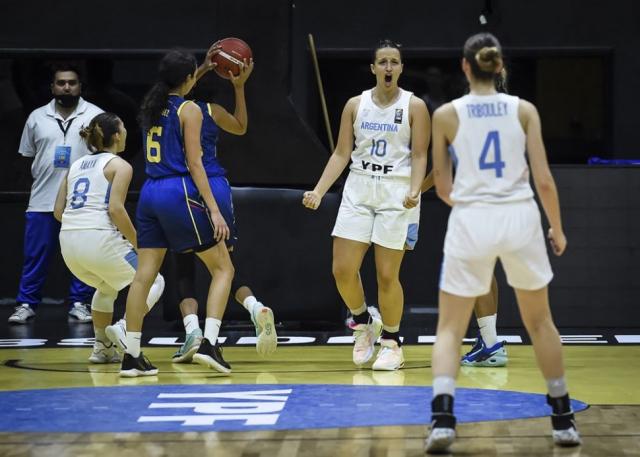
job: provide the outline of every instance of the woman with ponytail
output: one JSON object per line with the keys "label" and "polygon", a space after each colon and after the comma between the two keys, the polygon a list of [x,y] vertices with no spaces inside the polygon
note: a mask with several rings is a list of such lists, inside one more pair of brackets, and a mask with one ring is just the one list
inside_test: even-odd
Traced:
{"label": "woman with ponytail", "polygon": [[[95,335],[95,342],[89,361],[93,363],[115,363],[121,360],[116,348],[123,348],[125,323],[123,319],[115,325],[111,325],[115,300],[119,291],[132,283],[136,271],[137,259],[135,248],[137,244],[136,231],[129,217],[124,205],[132,174],[132,166],[117,155],[124,151],[127,132],[121,120],[114,113],[101,113],[93,118],[88,126],[82,128],[79,133],[84,140],[90,153],[72,164],[58,191],[53,215],[62,223],[59,237],[63,258],[70,271],[78,278],[96,289],[91,302],[91,311]],[[147,310],[151,309],[161,296],[164,288],[164,279],[158,273],[146,299]]]}
{"label": "woman with ponytail", "polygon": [[[529,180],[530,170],[550,227],[548,237],[555,255],[562,255],[568,243],[562,228],[557,190],[549,168],[541,133],[540,119],[535,106],[524,100],[496,91],[496,81],[504,77],[502,49],[498,41],[492,34],[483,33],[470,37],[465,44],[462,69],[470,85],[470,93],[439,108],[434,114],[433,129],[434,178],[438,196],[452,207],[445,239],[440,285],[438,325],[432,360],[433,390],[431,432],[426,441],[427,453],[445,453],[455,438],[454,398],[460,348],[476,298],[489,292],[496,260],[500,259],[509,284],[514,287],[523,321],[533,344],[537,362],[548,386],[547,402],[552,408],[552,437],[557,446],[575,446],[582,442],[576,427],[565,380],[561,341],[549,310],[548,285],[553,276],[546,250],[539,211]],[[452,164],[456,167],[455,181],[452,176]]]}
{"label": "woman with ponytail", "polygon": [[217,343],[218,334],[228,297],[234,270],[224,242],[229,238],[229,228],[214,197],[202,160],[201,132],[203,117],[201,109],[194,103],[183,98],[191,91],[200,76],[214,67],[211,59],[221,49],[214,44],[209,50],[203,64],[198,67],[195,57],[191,54],[180,50],[174,50],[165,55],[159,65],[158,80],[145,96],[138,118],[143,132],[143,149],[145,153],[147,179],[141,190],[136,216],[138,231],[138,268],[127,298],[126,312],[127,318],[126,348],[120,375],[127,377],[156,375],[158,371],[140,352],[141,327],[146,307],[145,299],[164,259],[167,249],[177,252],[195,252],[213,276],[208,297],[204,336],[193,361],[210,367],[220,372],[229,373],[231,369],[224,359]]}

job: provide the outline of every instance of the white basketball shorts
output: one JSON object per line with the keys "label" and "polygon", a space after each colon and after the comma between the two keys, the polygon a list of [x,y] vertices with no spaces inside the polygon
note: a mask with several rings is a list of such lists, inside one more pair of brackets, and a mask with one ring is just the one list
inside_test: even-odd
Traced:
{"label": "white basketball shorts", "polygon": [[116,291],[120,290],[132,283],[137,267],[137,255],[133,247],[118,231],[106,230],[62,230],[60,234],[61,251],[65,262],[71,272],[79,279],[85,283],[100,290],[106,286]]}
{"label": "white basketball shorts", "polygon": [[417,241],[420,215],[420,209],[419,205],[411,209],[404,208],[403,201],[410,188],[410,179],[406,178],[373,176],[351,172],[348,177],[344,186],[342,199],[332,236],[361,242],[369,244],[373,243],[387,248],[399,250],[410,250],[414,248]]}
{"label": "white basketball shorts", "polygon": [[527,290],[538,290],[549,284],[553,276],[541,227],[541,217],[537,205],[533,199],[499,204],[480,203],[455,204],[450,215],[445,239],[443,263],[441,268],[440,289],[449,293],[465,297],[475,297],[488,293],[496,261],[499,257],[505,272],[509,285],[515,288]]}

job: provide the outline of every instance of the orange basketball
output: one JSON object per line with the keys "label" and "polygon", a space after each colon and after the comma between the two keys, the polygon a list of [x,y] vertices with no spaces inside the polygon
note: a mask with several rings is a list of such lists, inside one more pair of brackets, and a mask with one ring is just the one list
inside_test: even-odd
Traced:
{"label": "orange basketball", "polygon": [[220,52],[213,56],[212,61],[218,65],[214,68],[216,72],[221,78],[230,79],[229,72],[230,70],[234,76],[238,75],[245,59],[248,63],[252,56],[252,51],[248,44],[239,38],[230,37],[221,40],[217,43],[221,46]]}

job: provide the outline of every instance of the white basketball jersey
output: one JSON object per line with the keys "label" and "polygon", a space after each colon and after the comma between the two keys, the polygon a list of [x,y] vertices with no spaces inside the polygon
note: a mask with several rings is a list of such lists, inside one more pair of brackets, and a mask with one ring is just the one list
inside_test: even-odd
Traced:
{"label": "white basketball jersey", "polygon": [[529,168],[525,157],[526,147],[526,137],[518,117],[519,98],[502,93],[490,95],[476,95],[470,94],[452,101],[458,116],[459,126],[453,142],[449,148],[456,170],[451,198],[455,202],[483,202],[496,203],[523,200],[534,197],[529,181]]}
{"label": "white basketball jersey", "polygon": [[106,230],[117,230],[108,213],[111,184],[104,175],[104,167],[117,156],[111,153],[103,152],[88,155],[74,162],[70,167],[67,179],[67,192],[66,203],[62,219],[62,225],[61,230],[83,230],[87,229]]}
{"label": "white basketball jersey", "polygon": [[378,107],[372,100],[372,90],[367,90],[362,93],[354,125],[355,148],[351,155],[352,162],[350,169],[357,173],[381,176],[393,176],[410,177],[411,173],[411,129],[409,121],[409,109],[412,93],[400,89],[400,95],[395,103],[385,108]]}

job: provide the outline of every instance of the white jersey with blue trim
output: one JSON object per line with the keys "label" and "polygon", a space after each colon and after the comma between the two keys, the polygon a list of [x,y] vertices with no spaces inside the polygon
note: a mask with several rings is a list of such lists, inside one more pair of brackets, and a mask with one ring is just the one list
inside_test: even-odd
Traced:
{"label": "white jersey with blue trim", "polygon": [[480,202],[497,203],[524,200],[534,197],[529,181],[529,169],[526,159],[526,136],[518,117],[519,97],[499,93],[490,95],[478,95],[470,94],[457,99],[452,102],[458,116],[459,124],[457,132],[449,150],[456,168],[451,199],[456,203]]}
{"label": "white jersey with blue trim", "polygon": [[102,152],[85,156],[72,164],[67,177],[67,192],[65,208],[63,213],[61,230],[85,230],[89,229],[100,230],[117,230],[110,217],[108,210],[111,184],[104,175],[104,169],[109,162],[118,156],[107,152]]}
{"label": "white jersey with blue trim", "polygon": [[399,89],[400,93],[396,102],[385,108],[378,107],[372,100],[372,90],[364,91],[361,95],[357,113],[353,126],[355,141],[355,148],[351,155],[352,164],[349,169],[358,173],[379,176],[411,177],[411,129],[409,121],[409,109],[412,93]]}

